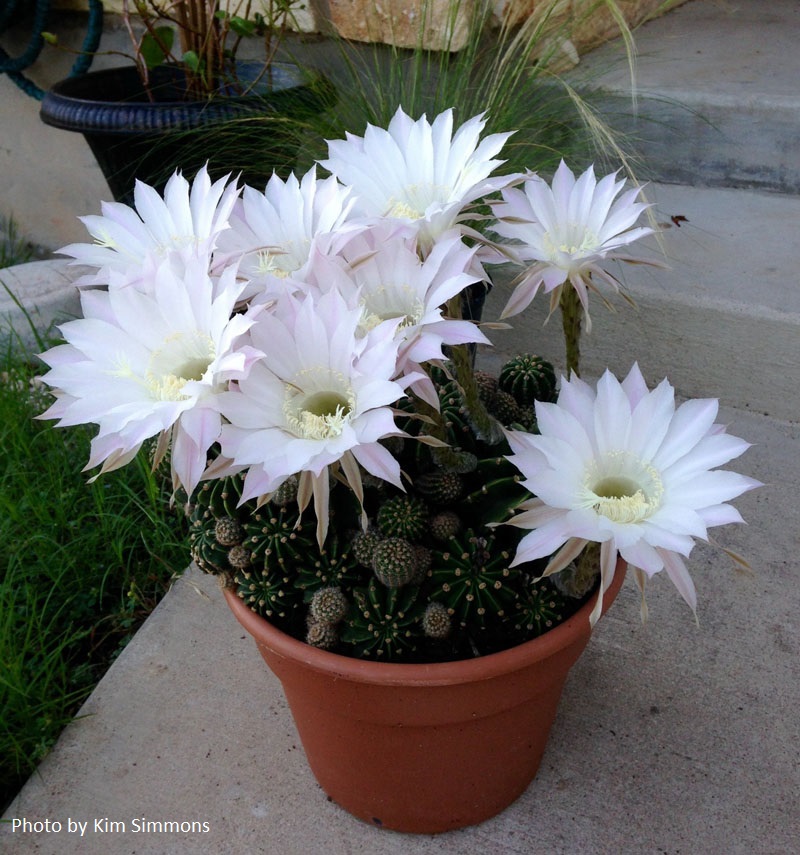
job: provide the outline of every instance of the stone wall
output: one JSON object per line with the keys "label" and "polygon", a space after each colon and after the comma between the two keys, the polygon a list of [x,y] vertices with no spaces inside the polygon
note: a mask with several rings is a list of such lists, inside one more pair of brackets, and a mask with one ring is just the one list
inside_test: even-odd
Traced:
{"label": "stone wall", "polygon": [[[468,20],[482,0],[323,0],[295,0],[293,12],[297,31],[307,33],[327,33],[332,28],[342,37],[353,40],[391,44],[403,47],[416,47],[419,43],[431,50],[459,50],[464,46],[468,30]],[[570,40],[579,54],[619,34],[619,20],[604,0],[492,0],[494,25],[506,21],[516,24],[533,15],[546,16],[553,27],[566,27],[570,32]],[[618,14],[632,27],[681,4],[687,0],[615,0]],[[74,11],[86,8],[86,0],[56,0],[55,7]],[[121,13],[123,0],[103,0],[106,14]],[[258,10],[259,0],[254,0],[253,9]],[[266,6],[267,0],[260,0]]]}

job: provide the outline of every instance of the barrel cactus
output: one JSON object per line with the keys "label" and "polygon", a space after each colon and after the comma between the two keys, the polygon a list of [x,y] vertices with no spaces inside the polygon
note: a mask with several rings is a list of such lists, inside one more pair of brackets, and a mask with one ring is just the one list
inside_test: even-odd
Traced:
{"label": "barrel cactus", "polygon": [[355,607],[353,615],[346,623],[341,636],[360,656],[388,661],[394,659],[401,661],[415,655],[422,634],[420,622],[425,611],[419,600],[419,590],[411,586],[400,588],[387,588],[374,578],[365,587],[354,590]]}
{"label": "barrel cactus", "polygon": [[304,498],[297,478],[289,478],[269,496],[243,502],[241,475],[200,487],[191,501],[193,551],[200,567],[219,574],[254,611],[312,646],[342,654],[399,662],[439,661],[486,654],[539,635],[574,612],[597,585],[596,562],[577,561],[555,580],[541,579],[546,562],[512,567],[520,530],[502,524],[528,495],[515,466],[506,458],[510,451],[502,432],[492,442],[472,424],[476,397],[502,426],[517,427],[533,421],[533,401],[553,398],[555,387],[553,368],[535,356],[519,356],[505,365],[499,379],[477,371],[471,402],[447,366],[430,370],[440,401],[439,432],[433,441],[426,441],[427,422],[414,419],[411,399],[400,400],[396,407],[403,434],[386,439],[383,446],[397,459],[403,473],[402,490],[362,470],[359,500],[341,477],[330,479],[328,535],[320,548],[314,509]]}
{"label": "barrel cactus", "polygon": [[533,354],[523,354],[515,357],[504,364],[498,376],[498,382],[500,389],[511,394],[521,406],[532,407],[536,400],[548,402],[554,400],[556,396],[556,377],[552,364]]}
{"label": "barrel cactus", "polygon": [[385,537],[404,538],[412,541],[417,539],[423,535],[428,525],[429,519],[429,510],[425,502],[418,498],[406,494],[390,498],[381,504],[377,514],[377,524],[380,531]]}
{"label": "barrel cactus", "polygon": [[382,539],[375,548],[372,559],[372,567],[377,579],[387,588],[398,588],[408,584],[416,576],[416,552],[412,543],[402,538],[392,537]]}
{"label": "barrel cactus", "polygon": [[309,614],[314,621],[319,623],[336,624],[344,618],[350,605],[347,598],[340,586],[324,586],[313,593],[309,607]]}

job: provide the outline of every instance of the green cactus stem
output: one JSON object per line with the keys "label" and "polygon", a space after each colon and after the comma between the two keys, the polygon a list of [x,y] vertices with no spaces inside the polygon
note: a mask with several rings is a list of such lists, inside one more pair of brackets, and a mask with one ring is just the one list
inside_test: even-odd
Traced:
{"label": "green cactus stem", "polygon": [[302,600],[295,588],[291,577],[265,568],[259,569],[252,568],[237,571],[233,579],[237,594],[248,606],[253,611],[280,628],[290,631],[301,614]]}
{"label": "green cactus stem", "polygon": [[195,491],[192,497],[191,504],[196,507],[198,505],[206,507],[210,509],[216,520],[226,516],[236,519],[240,518],[238,507],[241,496],[244,478],[241,473],[214,481],[206,481],[201,483]]}
{"label": "green cactus stem", "polygon": [[555,400],[556,394],[556,381],[555,372],[552,364],[533,354],[520,354],[505,363],[501,369],[498,379],[500,389],[512,394],[521,407],[533,407],[536,400],[548,402]]}
{"label": "green cactus stem", "polygon": [[386,588],[373,578],[367,587],[354,590],[355,608],[342,626],[341,641],[350,645],[357,656],[377,658],[387,661],[407,658],[416,652],[418,643],[422,639],[421,622],[424,609],[418,602],[419,589],[413,585],[400,588]]}
{"label": "green cactus stem", "polygon": [[512,608],[518,595],[513,586],[520,572],[509,566],[512,558],[509,552],[499,547],[493,534],[486,537],[478,536],[470,529],[462,537],[452,539],[445,549],[434,550],[432,566],[429,577],[433,587],[431,598],[446,605],[450,614],[462,628],[471,625],[482,627],[498,618],[504,618]]}
{"label": "green cactus stem", "polygon": [[227,549],[219,544],[214,533],[215,521],[209,509],[201,505],[197,505],[191,515],[189,527],[189,542],[192,559],[203,572],[216,575],[223,574],[228,571]]}
{"label": "green cactus stem", "polygon": [[244,533],[240,522],[245,512],[237,507],[240,499],[243,480],[239,475],[212,482],[203,482],[195,491],[189,503],[189,536],[192,558],[204,572],[214,574],[226,574],[231,570],[227,554],[231,547],[240,544]]}
{"label": "green cactus stem", "polygon": [[249,505],[250,515],[243,526],[245,536],[243,542],[250,551],[252,562],[268,567],[288,569],[302,564],[309,551],[315,548],[314,521],[304,519],[299,526],[296,507],[277,507],[268,503],[257,509]]}
{"label": "green cactus stem", "polygon": [[469,417],[473,431],[477,438],[491,445],[498,443],[503,439],[502,429],[496,419],[489,412],[481,399],[477,382],[474,375],[472,355],[466,345],[458,345],[451,348],[451,361],[454,371],[455,378],[461,390],[465,407]]}
{"label": "green cactus stem", "polygon": [[427,530],[429,521],[429,511],[427,506],[421,499],[404,494],[390,498],[382,504],[378,511],[377,518],[377,526],[385,537],[403,538],[410,541],[419,539]]}
{"label": "green cactus stem", "polygon": [[563,285],[559,302],[561,310],[563,330],[566,348],[566,362],[567,376],[574,372],[576,376],[580,376],[579,366],[580,358],[580,343],[583,309],[577,292],[568,281]]}
{"label": "green cactus stem", "polygon": [[568,605],[565,596],[558,591],[548,577],[527,585],[520,599],[516,602],[513,617],[516,629],[522,631],[528,639],[540,636],[560,623],[575,610],[574,606]]}
{"label": "green cactus stem", "polygon": [[305,602],[310,602],[315,592],[324,587],[340,587],[345,590],[360,582],[363,577],[350,546],[349,538],[330,531],[321,550],[316,543],[304,554],[302,562],[295,566],[295,586],[304,593]]}
{"label": "green cactus stem", "polygon": [[514,507],[529,494],[520,484],[520,478],[517,474],[509,476],[497,478],[483,484],[476,490],[467,495],[463,500],[464,505],[479,509],[483,523],[499,523],[505,521]]}

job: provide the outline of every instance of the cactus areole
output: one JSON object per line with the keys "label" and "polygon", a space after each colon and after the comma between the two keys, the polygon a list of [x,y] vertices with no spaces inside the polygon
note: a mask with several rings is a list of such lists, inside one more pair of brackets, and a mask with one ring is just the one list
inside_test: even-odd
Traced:
{"label": "cactus areole", "polygon": [[[537,773],[568,672],[589,641],[592,599],[570,618],[538,638],[502,652],[467,660],[429,664],[402,664],[361,660],[317,649],[286,634],[253,612],[230,588],[224,594],[238,621],[253,637],[264,660],[282,683],[311,769],[326,794],[347,811],[370,824],[399,831],[432,834],[476,824],[501,812],[523,793]],[[619,592],[626,570],[621,561],[602,603],[606,610]]]}

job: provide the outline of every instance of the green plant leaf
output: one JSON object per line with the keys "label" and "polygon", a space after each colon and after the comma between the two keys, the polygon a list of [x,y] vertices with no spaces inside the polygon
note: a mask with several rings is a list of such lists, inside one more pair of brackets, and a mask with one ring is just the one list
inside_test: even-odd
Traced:
{"label": "green plant leaf", "polygon": [[249,37],[255,34],[256,26],[255,22],[236,16],[232,16],[229,22],[231,30],[237,35],[243,37]]}
{"label": "green plant leaf", "polygon": [[162,26],[144,34],[140,43],[140,53],[146,64],[148,69],[155,68],[163,63],[171,51],[174,39],[174,30],[167,26]]}
{"label": "green plant leaf", "polygon": [[202,69],[202,62],[195,51],[186,51],[182,56],[182,61],[193,73],[201,73]]}

